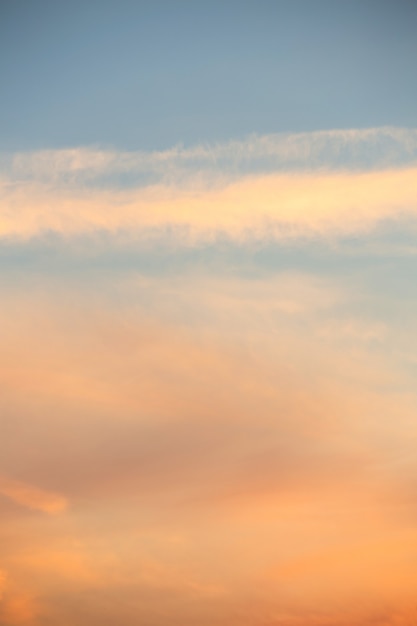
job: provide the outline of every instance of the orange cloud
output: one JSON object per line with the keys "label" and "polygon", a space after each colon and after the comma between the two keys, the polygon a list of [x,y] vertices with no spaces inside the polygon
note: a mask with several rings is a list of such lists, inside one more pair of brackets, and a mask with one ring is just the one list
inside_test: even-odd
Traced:
{"label": "orange cloud", "polygon": [[6,587],[7,579],[7,574],[5,571],[1,570],[0,571],[0,602],[3,595],[4,591]]}
{"label": "orange cloud", "polygon": [[[164,285],[161,281],[128,281],[123,288],[130,295],[147,286],[145,302],[134,306],[106,308],[103,300],[73,293],[71,310],[61,303],[58,289],[49,295],[28,292],[20,301],[4,302],[1,316],[3,336],[2,411],[15,414],[16,434],[2,450],[3,465],[11,475],[23,469],[16,462],[23,456],[26,478],[75,499],[113,496],[139,490],[143,497],[177,497],[197,508],[233,502],[233,506],[250,507],[252,502],[294,494],[331,488],[338,481],[357,484],[361,471],[368,487],[376,461],[395,459],[405,433],[411,434],[409,418],[415,407],[415,398],[388,393],[380,398],[379,385],[395,385],[399,376],[388,361],[370,354],[361,336],[335,332],[323,338],[323,319],[348,299],[337,286],[298,275],[285,275],[273,281],[192,280]],[[371,423],[373,414],[384,415],[387,426],[395,415],[398,445],[390,433],[390,446],[384,454],[381,446],[369,445],[373,436],[381,437],[382,426]],[[15,488],[8,491],[38,506],[44,501]],[[188,311],[189,320],[179,321],[178,311]],[[29,443],[38,441],[42,452]],[[54,508],[53,499],[42,506]],[[370,416],[358,421],[356,415]]]}
{"label": "orange cloud", "polygon": [[37,622],[38,612],[38,605],[34,596],[31,592],[26,591],[19,589],[15,589],[9,593],[0,606],[0,622],[6,626],[32,626]]}
{"label": "orange cloud", "polygon": [[371,624],[377,614],[384,625],[405,624],[416,581],[415,490],[416,393],[384,342],[393,328],[358,312],[358,293],[338,282],[291,272],[255,280],[188,275],[175,278],[111,277],[94,286],[46,279],[38,283],[16,283],[4,289],[0,313],[1,385],[0,409],[7,436],[0,440],[0,456],[4,475],[24,477],[21,483],[3,477],[0,491],[15,502],[50,513],[66,510],[68,496],[72,504],[66,515],[25,516],[0,502],[7,515],[0,517],[1,564],[13,585],[9,596],[4,591],[4,623],[94,626],[107,622],[133,626],[138,623],[246,626]]}
{"label": "orange cloud", "polygon": [[180,241],[190,244],[213,240],[220,234],[241,242],[264,238],[280,240],[308,236],[330,237],[367,232],[386,220],[394,220],[417,217],[417,168],[360,173],[277,174],[247,177],[224,184],[181,187],[157,186],[131,191],[105,191],[61,188],[34,183],[8,185],[4,183],[1,190],[0,236],[4,238],[28,238],[52,231],[67,237],[103,231],[115,234],[126,233],[130,237],[154,237],[156,232],[170,230]]}
{"label": "orange cloud", "polygon": [[56,514],[65,510],[68,504],[66,499],[63,496],[46,491],[25,483],[11,479],[5,476],[0,476],[0,494],[23,506],[50,514]]}

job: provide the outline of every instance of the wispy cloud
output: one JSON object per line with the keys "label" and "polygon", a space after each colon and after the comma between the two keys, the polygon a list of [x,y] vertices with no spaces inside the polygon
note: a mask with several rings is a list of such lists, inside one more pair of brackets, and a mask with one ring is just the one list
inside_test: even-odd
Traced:
{"label": "wispy cloud", "polygon": [[3,475],[0,478],[0,494],[23,506],[50,514],[56,514],[65,511],[68,505],[66,498],[58,494],[52,493],[29,484],[11,479]]}
{"label": "wispy cloud", "polygon": [[27,239],[51,231],[67,237],[98,232],[106,232],[126,237],[152,239],[158,234],[188,245],[211,241],[223,236],[235,241],[285,240],[303,237],[337,237],[369,231],[387,220],[415,219],[417,215],[417,167],[403,170],[389,170],[384,172],[280,175],[250,176],[233,183],[213,186],[173,187],[155,186],[140,190],[111,192],[76,189],[71,191],[32,184],[14,187],[4,184],[0,192],[2,203],[0,219],[0,237]]}
{"label": "wispy cloud", "polygon": [[307,237],[337,237],[368,232],[384,222],[417,218],[417,129],[377,128],[373,129],[252,137],[246,140],[219,145],[178,148],[158,153],[123,153],[83,148],[3,156],[0,190],[0,238],[24,240],[53,232],[67,238],[105,232],[113,236],[150,241],[162,238],[180,245],[197,245],[225,238],[235,242],[292,240]]}
{"label": "wispy cloud", "polygon": [[129,185],[141,186],[157,182],[171,182],[176,178],[183,180],[198,175],[236,177],[252,172],[258,173],[285,170],[349,169],[358,170],[404,166],[417,160],[417,130],[410,128],[381,127],[367,129],[331,130],[292,134],[253,135],[243,140],[237,140],[209,145],[205,144],[188,147],[179,146],[160,152],[124,152],[91,147],[42,151],[1,155],[0,166],[11,179],[22,180],[38,180],[73,184],[78,181],[98,185],[106,183],[114,187]]}

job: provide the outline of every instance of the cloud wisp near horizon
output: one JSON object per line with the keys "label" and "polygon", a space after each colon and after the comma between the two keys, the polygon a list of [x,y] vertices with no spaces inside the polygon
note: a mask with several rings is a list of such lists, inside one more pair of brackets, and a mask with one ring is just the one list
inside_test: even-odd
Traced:
{"label": "cloud wisp near horizon", "polygon": [[0,408],[2,432],[0,443],[0,622],[8,626],[132,625],[241,626],[410,625],[416,616],[416,391],[417,343],[416,322],[417,130],[388,127],[358,130],[254,136],[244,140],[145,153],[89,148],[2,153],[0,255],[2,259],[0,325]]}

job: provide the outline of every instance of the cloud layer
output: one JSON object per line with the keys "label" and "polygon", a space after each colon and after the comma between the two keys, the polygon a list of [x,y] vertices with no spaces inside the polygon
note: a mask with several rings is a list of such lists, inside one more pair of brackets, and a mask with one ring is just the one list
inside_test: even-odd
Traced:
{"label": "cloud layer", "polygon": [[[415,369],[417,361],[415,258],[404,237],[413,233],[416,209],[415,131],[373,130],[279,138],[258,138],[242,143],[153,155],[120,155],[87,151],[13,156],[3,173],[0,246],[5,262],[0,278],[0,461],[0,622],[6,626],[109,626],[138,624],[196,626],[362,626],[366,625],[407,626],[416,618],[416,410]],[[144,263],[169,248],[174,259],[186,249],[198,250],[210,245],[213,262],[206,264],[203,257],[141,271],[133,262],[122,264],[113,251],[139,250]],[[157,180],[124,184],[117,178],[122,170],[158,169]],[[257,265],[258,256],[272,250],[288,250],[282,264]],[[65,271],[54,262],[64,246],[71,250]],[[349,258],[343,246],[348,235],[359,247]],[[363,154],[379,153],[368,167],[360,167]],[[209,167],[209,154],[229,167]],[[358,160],[339,163],[345,150]]]}

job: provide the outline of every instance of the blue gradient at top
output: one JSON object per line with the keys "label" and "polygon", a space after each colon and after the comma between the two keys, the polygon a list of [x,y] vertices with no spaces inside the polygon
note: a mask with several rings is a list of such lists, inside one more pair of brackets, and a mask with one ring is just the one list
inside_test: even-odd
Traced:
{"label": "blue gradient at top", "polygon": [[352,0],[348,2],[299,0],[206,2],[101,0],[49,1],[3,0],[0,9],[0,71],[2,96],[0,102],[0,151],[98,144],[123,149],[162,149],[177,144],[223,141],[254,133],[293,132],[332,128],[360,128],[385,125],[417,126],[417,86],[415,66],[417,57],[417,3],[405,0],[389,1]]}

